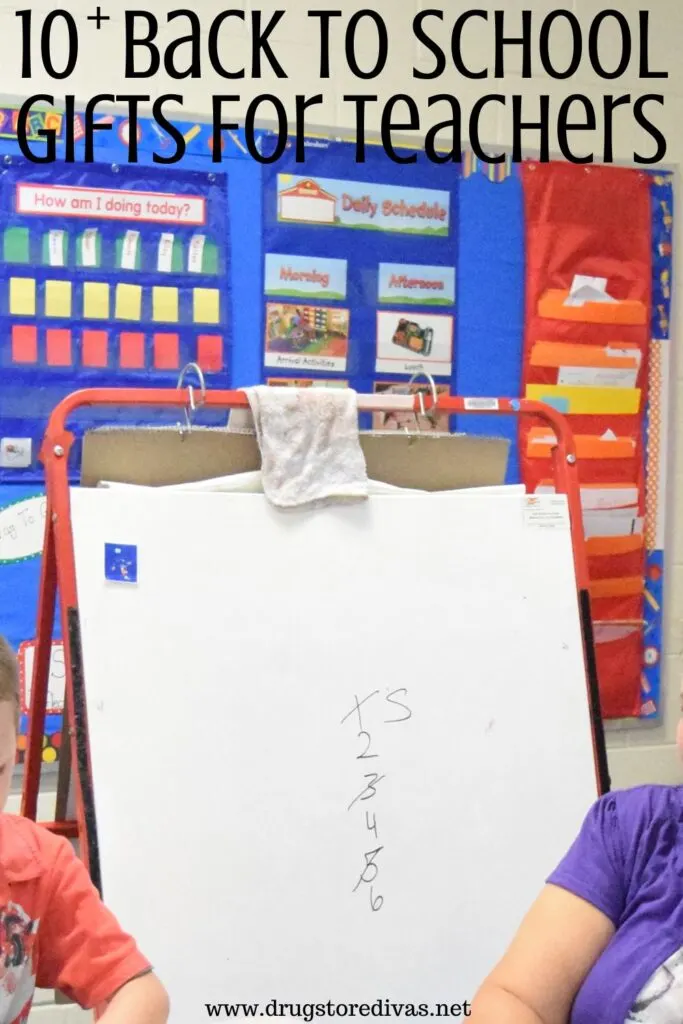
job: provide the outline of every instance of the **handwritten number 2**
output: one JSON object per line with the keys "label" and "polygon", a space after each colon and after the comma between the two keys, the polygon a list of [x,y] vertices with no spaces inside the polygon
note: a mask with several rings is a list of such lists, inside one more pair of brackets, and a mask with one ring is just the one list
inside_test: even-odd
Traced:
{"label": "handwritten number 2", "polygon": [[357,735],[361,738],[365,737],[367,741],[367,745],[362,753],[358,755],[357,759],[370,759],[375,758],[379,755],[369,753],[370,748],[371,744],[371,738],[370,734],[366,731],[362,731]]}

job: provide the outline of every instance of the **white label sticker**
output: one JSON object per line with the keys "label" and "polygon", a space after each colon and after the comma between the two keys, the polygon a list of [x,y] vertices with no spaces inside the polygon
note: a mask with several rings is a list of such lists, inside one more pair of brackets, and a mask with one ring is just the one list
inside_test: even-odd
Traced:
{"label": "white label sticker", "polygon": [[188,252],[188,272],[193,273],[202,273],[203,269],[203,257],[206,238],[203,234],[196,234],[191,239]]}
{"label": "white label sticker", "polygon": [[95,228],[85,229],[81,240],[82,250],[82,265],[86,267],[97,267],[97,248],[98,230]]}
{"label": "white label sticker", "polygon": [[128,270],[135,270],[137,265],[137,258],[140,236],[140,232],[135,230],[128,230],[125,235],[123,242],[121,260],[121,268]]}
{"label": "white label sticker", "polygon": [[64,254],[65,231],[61,230],[50,230],[48,238],[49,250],[49,260],[50,266],[57,267],[63,267],[65,263]]}
{"label": "white label sticker", "polygon": [[528,495],[523,500],[523,513],[525,525],[540,528],[569,528],[569,517],[566,497],[562,495],[553,495],[535,496]]}
{"label": "white label sticker", "polygon": [[47,503],[44,494],[21,500],[0,509],[0,564],[18,561],[37,556],[42,552],[44,535]]}
{"label": "white label sticker", "polygon": [[558,374],[558,386],[586,386],[636,388],[638,371],[636,369],[575,367],[561,367]]}
{"label": "white label sticker", "polygon": [[21,469],[30,467],[32,460],[32,442],[30,438],[3,438],[0,442],[0,467],[7,469]]}
{"label": "white label sticker", "polygon": [[464,409],[471,411],[497,411],[499,408],[499,400],[490,398],[464,398]]}
{"label": "white label sticker", "polygon": [[174,239],[175,237],[173,233],[163,233],[160,238],[158,249],[158,253],[157,268],[159,272],[171,273],[172,269],[172,265],[174,245]]}

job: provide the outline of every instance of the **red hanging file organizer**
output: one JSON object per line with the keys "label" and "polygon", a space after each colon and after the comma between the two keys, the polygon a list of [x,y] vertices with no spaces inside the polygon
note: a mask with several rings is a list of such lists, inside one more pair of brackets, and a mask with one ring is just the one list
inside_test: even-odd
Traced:
{"label": "red hanging file organizer", "polygon": [[[527,267],[523,391],[528,397],[552,403],[568,415],[577,447],[579,484],[582,488],[602,715],[607,719],[640,715],[643,654],[643,587],[645,564],[645,486],[644,415],[646,410],[651,310],[651,200],[648,176],[639,170],[599,166],[582,168],[556,162],[547,164],[530,161],[521,166],[525,205]],[[539,424],[529,418],[519,423],[521,475],[530,493],[546,483],[549,464]],[[624,528],[595,526],[601,512]],[[620,487],[620,496],[610,503],[608,489]]]}

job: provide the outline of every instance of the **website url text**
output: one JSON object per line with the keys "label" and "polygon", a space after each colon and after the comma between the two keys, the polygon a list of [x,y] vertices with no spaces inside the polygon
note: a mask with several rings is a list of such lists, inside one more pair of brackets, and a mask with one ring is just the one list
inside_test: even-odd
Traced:
{"label": "website url text", "polygon": [[273,999],[265,1006],[258,1003],[241,1003],[205,1004],[207,1015],[214,1018],[245,1017],[298,1017],[308,1024],[316,1018],[325,1017],[431,1017],[462,1018],[471,1016],[471,1002],[466,1002],[425,1004],[396,1003],[380,999],[373,1003],[281,1003]]}

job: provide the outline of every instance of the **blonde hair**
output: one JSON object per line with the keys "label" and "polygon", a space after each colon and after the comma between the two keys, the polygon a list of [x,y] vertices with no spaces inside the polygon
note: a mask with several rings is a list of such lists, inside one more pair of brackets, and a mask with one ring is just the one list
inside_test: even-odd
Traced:
{"label": "blonde hair", "polygon": [[0,702],[11,701],[14,707],[18,719],[20,704],[19,687],[19,672],[17,659],[12,649],[6,640],[0,635]]}

